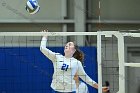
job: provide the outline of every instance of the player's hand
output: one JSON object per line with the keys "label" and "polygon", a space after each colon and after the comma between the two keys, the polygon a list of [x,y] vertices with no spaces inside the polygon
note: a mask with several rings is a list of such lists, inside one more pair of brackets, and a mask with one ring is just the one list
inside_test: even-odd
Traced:
{"label": "player's hand", "polygon": [[102,87],[102,91],[105,93],[109,93],[109,87]]}
{"label": "player's hand", "polygon": [[[43,32],[48,32],[48,29],[44,30],[41,31]],[[47,39],[47,35],[46,34],[42,37],[46,37]]]}

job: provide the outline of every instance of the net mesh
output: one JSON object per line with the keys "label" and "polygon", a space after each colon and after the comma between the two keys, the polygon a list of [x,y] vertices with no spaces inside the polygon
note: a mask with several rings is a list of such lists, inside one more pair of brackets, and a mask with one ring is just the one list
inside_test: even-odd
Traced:
{"label": "net mesh", "polygon": [[119,79],[119,64],[118,64],[119,62],[118,57],[117,38],[115,36],[109,37],[102,36],[102,69],[103,81],[103,85],[105,81],[109,81],[110,83],[110,92],[113,93],[117,93],[115,92],[119,91],[119,81],[118,83]]}
{"label": "net mesh", "polygon": [[[0,36],[0,74],[0,92],[3,93],[13,93],[51,93],[52,90],[50,86],[51,85],[52,77],[54,70],[52,62],[47,58],[40,52],[40,44],[42,36],[31,36],[25,35],[21,36],[21,35],[12,36],[8,36],[4,35],[6,36]],[[92,43],[91,44],[80,46],[80,48],[85,54],[84,64],[84,68],[86,72],[91,78],[97,82],[97,55],[96,43],[92,44]],[[72,40],[76,42],[80,42],[81,41],[77,41],[78,36],[69,36],[69,38],[66,36],[52,36],[48,38],[47,47],[51,50],[55,52],[62,53],[64,56],[63,49],[64,46],[67,42]],[[97,90],[93,88],[88,85],[88,89],[90,93],[97,92]],[[79,89],[78,92],[79,93],[81,89]],[[92,41],[88,41],[88,42],[92,42]]]}
{"label": "net mesh", "polygon": [[[0,74],[0,91],[3,93],[8,93],[12,90],[12,93],[50,93],[52,90],[50,86],[51,85],[52,77],[54,70],[52,62],[47,58],[40,52],[40,45],[41,39],[43,37],[41,35],[33,34],[33,36],[28,34],[20,35],[17,34],[13,36],[2,35],[0,37]],[[118,52],[120,49],[118,50],[118,46],[122,46],[123,45],[118,45],[118,41],[119,37],[113,36],[105,37],[107,36],[103,35],[101,37],[101,53],[102,61],[102,65],[101,63],[102,69],[102,81],[103,85],[105,85],[104,81],[109,81],[110,83],[110,91],[111,93],[115,93],[119,91],[120,86],[119,85],[119,79],[121,79],[125,80],[125,83],[126,93],[130,93],[135,91],[135,93],[137,93],[140,82],[139,84],[139,68],[135,68],[138,65],[134,65],[135,67],[125,67],[126,76],[123,76],[123,75],[119,73],[119,56]],[[80,49],[84,52],[85,56],[84,63],[84,68],[86,72],[91,78],[97,82],[98,77],[97,79],[98,74],[97,67],[98,62],[97,61],[97,37],[95,33],[91,35],[89,33],[83,35],[75,33],[76,32],[71,33],[63,34],[59,33],[53,33],[49,34],[52,35],[48,38],[47,47],[52,51],[60,53],[64,55],[64,48],[63,48],[66,43],[70,41],[73,41],[81,45],[80,46]],[[138,63],[140,62],[139,55],[140,48],[139,47],[139,37],[129,37],[131,36],[126,37],[125,34],[121,34],[125,36],[124,40],[125,58],[126,63]],[[88,85],[88,87],[89,93],[97,93],[97,90]],[[79,40],[79,35],[84,37],[84,39],[81,38],[81,41],[77,41]],[[132,84],[134,84],[137,86],[132,87]],[[79,89],[78,92],[79,93],[81,89]],[[80,43],[84,44],[82,46]]]}

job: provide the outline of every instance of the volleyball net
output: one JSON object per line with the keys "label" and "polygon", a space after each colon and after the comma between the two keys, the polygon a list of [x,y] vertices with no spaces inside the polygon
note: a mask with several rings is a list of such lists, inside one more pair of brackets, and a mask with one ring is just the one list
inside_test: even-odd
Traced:
{"label": "volleyball net", "polygon": [[[1,63],[0,67],[1,75],[0,80],[1,84],[0,87],[1,87],[0,91],[6,93],[9,91],[13,91],[13,93],[40,93],[49,93],[51,90],[50,86],[53,72],[53,67],[51,63],[39,50],[41,39],[45,34],[49,37],[47,45],[48,48],[55,52],[59,52],[63,54],[63,48],[66,43],[70,41],[73,41],[79,45],[81,50],[85,53],[85,59],[84,68],[88,75],[93,79],[98,82],[99,86],[98,93],[102,93],[102,87],[105,81],[110,81],[110,93],[129,93],[131,85],[132,89],[132,83],[137,83],[134,79],[139,80],[138,77],[139,68],[134,67],[140,67],[140,65],[138,61],[133,62],[133,59],[138,60],[134,56],[138,57],[139,53],[139,41],[140,33],[129,33],[114,31],[99,31],[97,32],[0,32],[0,59]],[[89,93],[93,93],[93,92],[97,93],[97,91],[89,86]],[[129,74],[135,71],[135,78],[133,74]],[[134,43],[135,45],[131,44]]]}

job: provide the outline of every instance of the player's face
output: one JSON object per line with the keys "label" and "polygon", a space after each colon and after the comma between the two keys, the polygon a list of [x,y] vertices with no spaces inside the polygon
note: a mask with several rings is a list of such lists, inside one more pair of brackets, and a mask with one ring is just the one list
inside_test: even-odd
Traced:
{"label": "player's face", "polygon": [[64,50],[65,54],[66,52],[70,53],[74,53],[75,51],[75,46],[73,42],[69,42],[65,45]]}

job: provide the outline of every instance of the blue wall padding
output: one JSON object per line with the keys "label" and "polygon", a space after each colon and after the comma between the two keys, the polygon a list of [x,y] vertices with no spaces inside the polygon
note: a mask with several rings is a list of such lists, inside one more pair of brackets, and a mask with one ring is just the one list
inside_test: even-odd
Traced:
{"label": "blue wall padding", "polygon": [[[53,70],[53,66],[50,60],[49,60],[41,53],[39,48],[37,47],[7,47],[5,48],[1,47],[0,50],[0,93],[51,93],[51,89],[50,86],[52,78]],[[97,81],[97,56],[96,47],[82,47],[80,48],[85,54],[85,66],[84,68],[86,72],[93,80]],[[53,51],[58,52],[63,54],[63,48],[61,47],[51,47],[48,49],[51,49]],[[98,93],[96,92],[98,91],[90,86],[88,86],[89,88],[90,93]]]}

